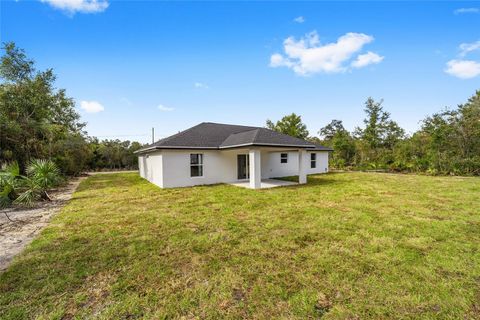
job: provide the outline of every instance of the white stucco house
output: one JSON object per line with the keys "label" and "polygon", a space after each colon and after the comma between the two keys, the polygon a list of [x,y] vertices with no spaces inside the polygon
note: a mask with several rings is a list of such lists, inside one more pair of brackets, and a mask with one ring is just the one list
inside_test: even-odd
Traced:
{"label": "white stucco house", "polygon": [[163,188],[182,187],[221,183],[235,183],[242,182],[252,189],[262,188],[262,181],[273,178],[299,175],[299,184],[306,183],[308,174],[328,173],[328,154],[332,149],[315,144],[308,141],[283,134],[265,128],[204,122],[191,128],[160,140],[138,151],[139,170],[141,177]]}

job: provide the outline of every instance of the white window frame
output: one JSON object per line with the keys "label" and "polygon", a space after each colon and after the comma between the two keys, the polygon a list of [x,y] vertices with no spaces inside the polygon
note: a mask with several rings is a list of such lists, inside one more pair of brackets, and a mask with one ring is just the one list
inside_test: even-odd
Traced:
{"label": "white window frame", "polygon": [[[285,164],[288,163],[288,153],[280,153],[280,162],[281,164]],[[286,155],[284,158],[283,155]],[[283,161],[284,160],[286,161]]]}
{"label": "white window frame", "polygon": [[317,154],[315,153],[311,153],[310,156],[310,168],[313,168],[311,169],[318,167],[316,166],[317,164]]}
{"label": "white window frame", "polygon": [[[190,153],[190,158],[189,156],[190,164],[190,177],[193,178],[200,178],[204,176],[204,154],[202,153]],[[192,167],[197,167],[201,168],[201,175],[192,175]],[[198,163],[194,164],[192,164],[192,157],[193,155],[197,155],[198,157]]]}

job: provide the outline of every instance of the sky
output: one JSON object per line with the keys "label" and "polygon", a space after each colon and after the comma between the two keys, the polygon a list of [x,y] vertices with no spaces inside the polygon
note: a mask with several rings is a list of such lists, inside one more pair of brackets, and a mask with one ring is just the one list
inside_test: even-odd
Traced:
{"label": "sky", "polygon": [[359,2],[213,1],[205,2],[167,1],[57,0],[2,0],[0,4],[0,37],[2,42],[13,41],[35,60],[38,70],[53,68],[57,76],[57,88],[64,88],[73,99],[89,134],[102,138],[151,142],[151,127],[155,128],[157,140],[202,122],[212,122],[264,126],[267,119],[276,120],[293,112],[301,115],[312,136],[333,119],[341,119],[348,130],[363,125],[365,100],[370,96],[377,100],[384,99],[383,107],[409,133],[416,131],[425,117],[446,107],[453,108],[464,102],[480,88],[480,2],[413,2]]}

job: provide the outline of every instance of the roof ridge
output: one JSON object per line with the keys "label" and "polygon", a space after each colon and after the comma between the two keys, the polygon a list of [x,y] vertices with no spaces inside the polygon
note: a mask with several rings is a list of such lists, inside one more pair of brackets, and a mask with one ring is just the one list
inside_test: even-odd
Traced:
{"label": "roof ridge", "polygon": [[257,131],[252,142],[255,141],[256,136],[258,135],[258,131],[260,128],[253,127],[255,128],[253,129],[248,130],[232,133],[225,138],[220,145],[221,145],[231,137],[237,135],[242,134],[253,131]]}
{"label": "roof ridge", "polygon": [[255,131],[261,129],[260,127],[252,127],[253,129],[242,131],[234,133],[232,134],[237,134],[244,133],[252,131]]}
{"label": "roof ridge", "polygon": [[253,141],[251,142],[255,142],[259,133],[261,128],[256,129],[257,133],[256,131],[254,138],[253,136]]}

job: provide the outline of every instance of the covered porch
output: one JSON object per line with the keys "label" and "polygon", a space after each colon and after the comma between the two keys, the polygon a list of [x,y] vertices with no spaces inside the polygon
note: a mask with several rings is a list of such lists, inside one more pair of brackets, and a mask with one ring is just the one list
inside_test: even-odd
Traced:
{"label": "covered porch", "polygon": [[[297,148],[282,146],[254,147],[228,151],[236,154],[236,162],[237,180],[231,182],[232,185],[254,189],[258,189],[271,188],[281,186],[289,186],[299,184],[305,184],[307,181],[307,167],[309,162],[307,151],[303,148]],[[294,182],[275,179],[277,177],[292,176],[299,175],[298,183]],[[291,159],[281,159],[281,155],[285,155],[288,153],[295,153],[295,157]],[[284,169],[288,167],[288,171]]]}

